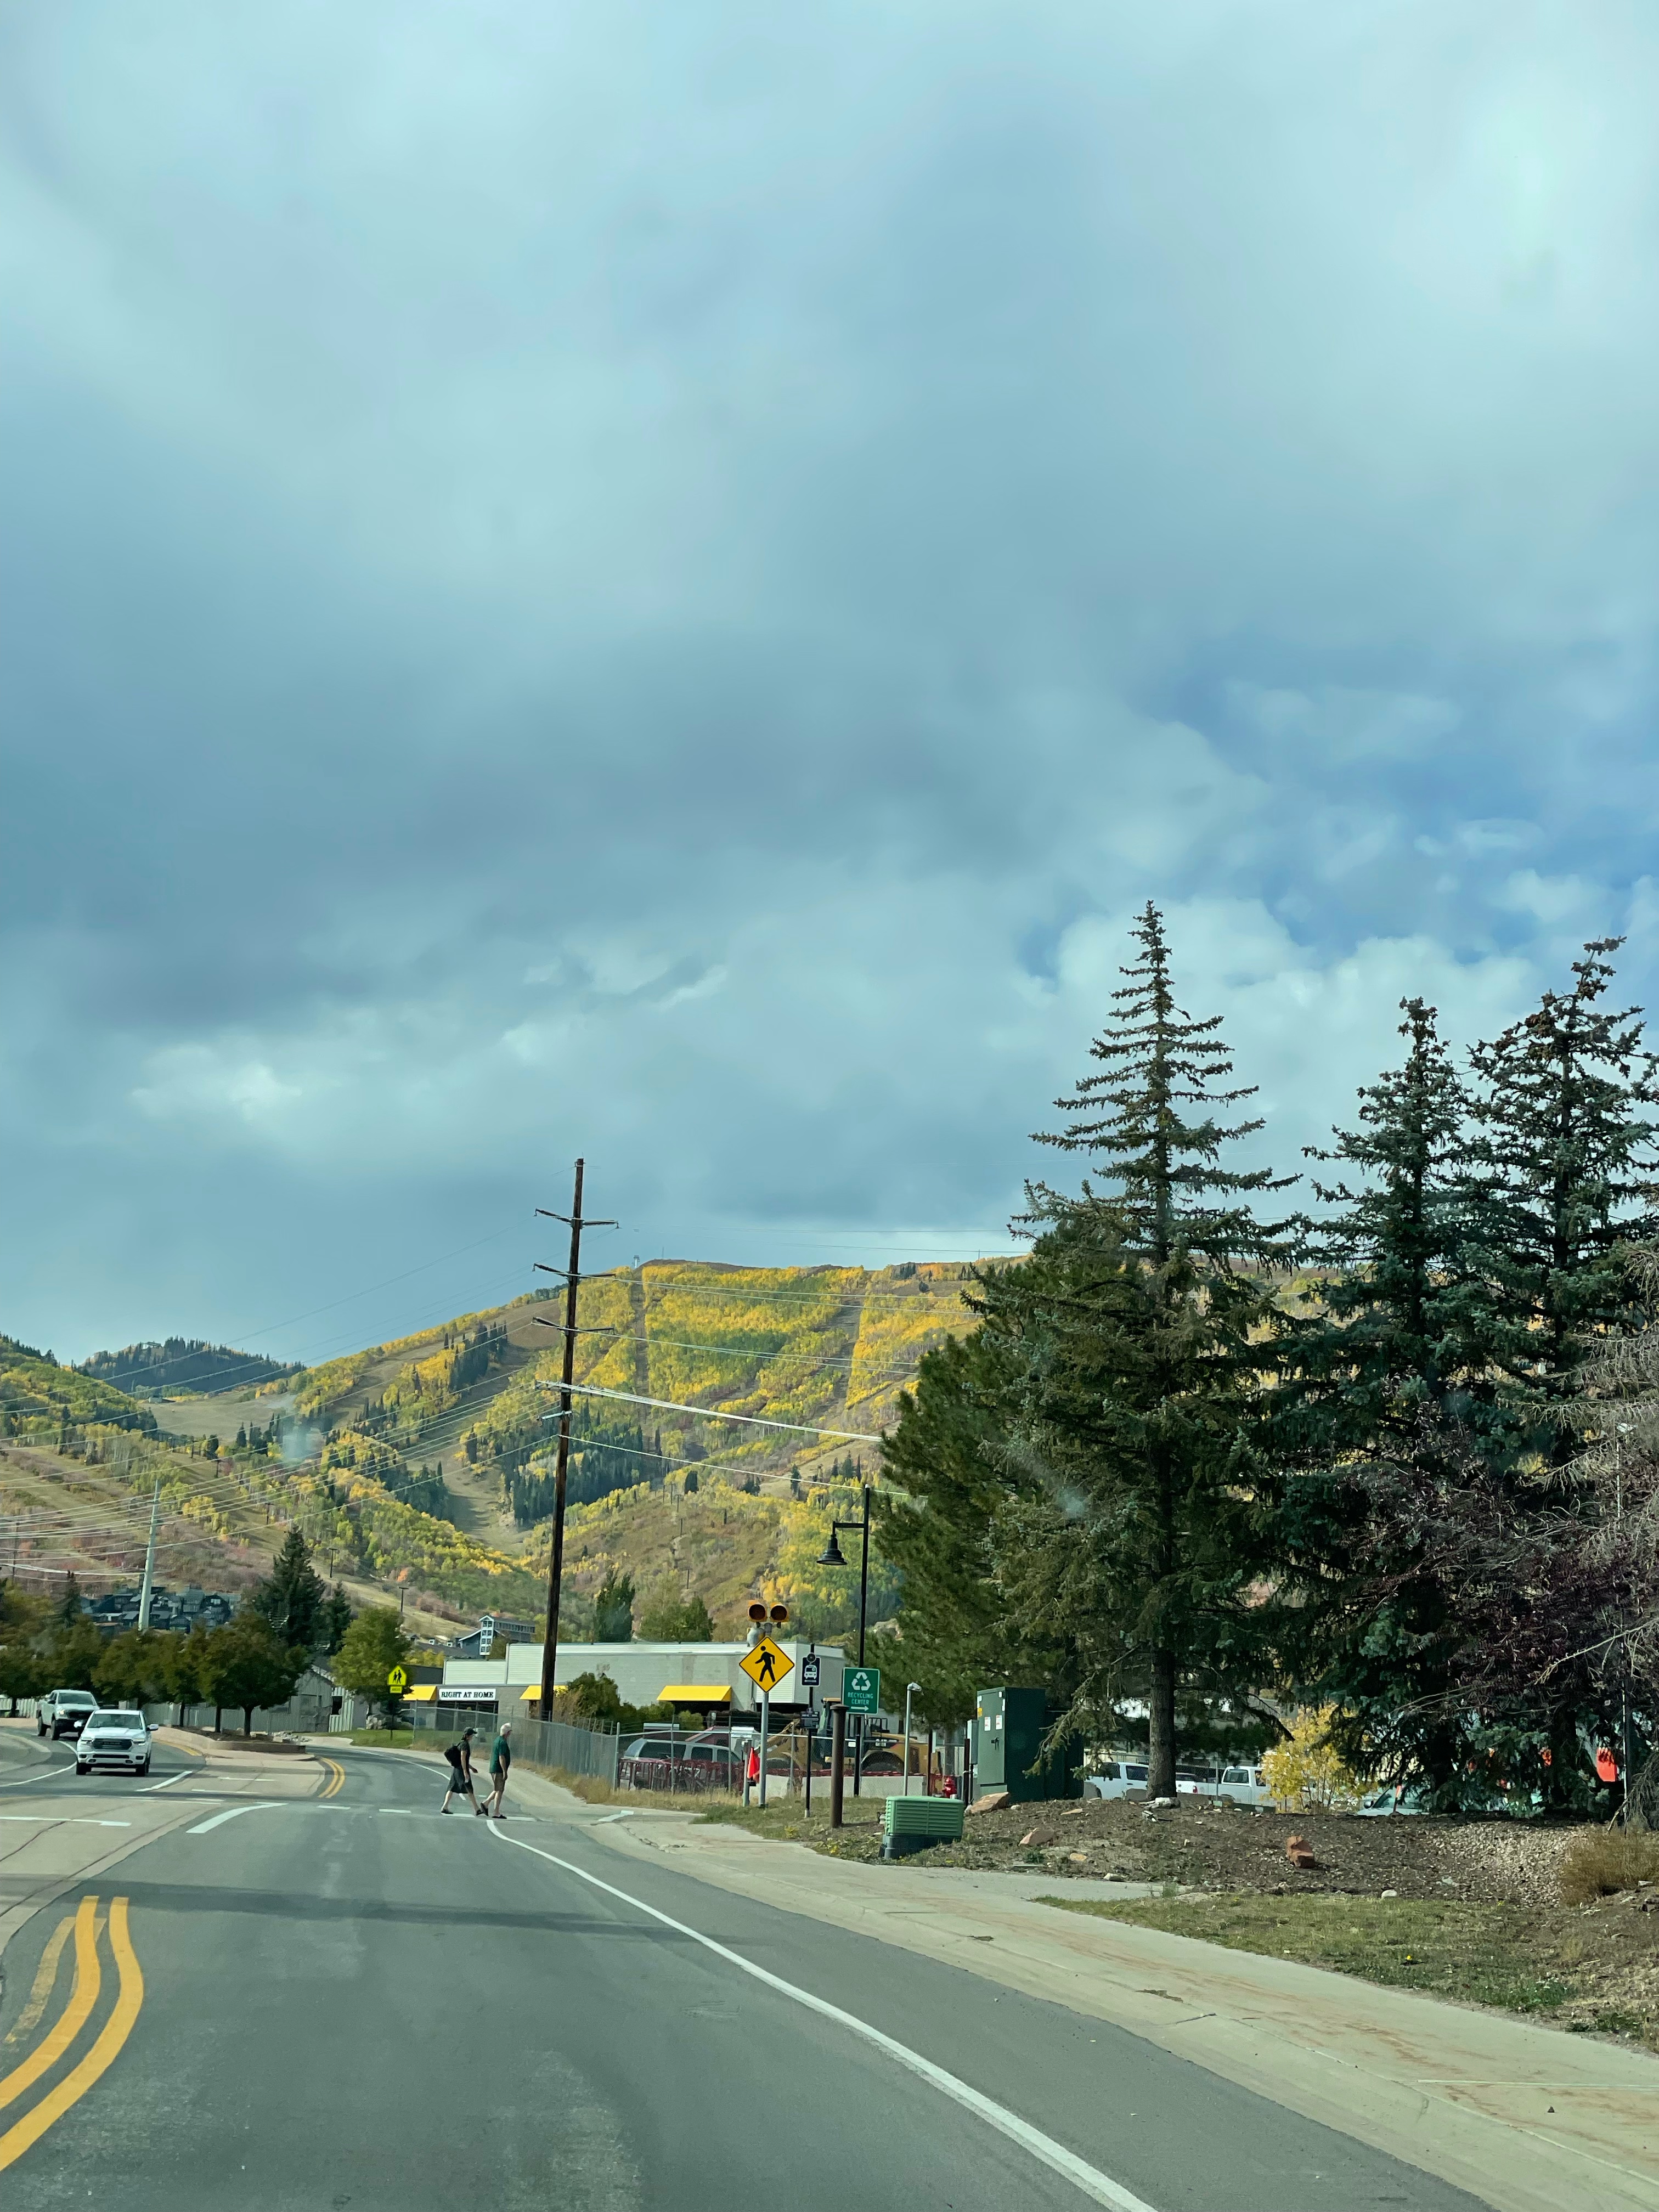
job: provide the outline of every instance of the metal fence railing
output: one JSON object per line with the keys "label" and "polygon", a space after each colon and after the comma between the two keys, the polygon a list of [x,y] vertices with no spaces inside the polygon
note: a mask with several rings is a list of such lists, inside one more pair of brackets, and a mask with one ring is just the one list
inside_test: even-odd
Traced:
{"label": "metal fence railing", "polygon": [[[514,1760],[600,1780],[615,1786],[622,1739],[615,1733],[602,1733],[558,1722],[545,1723],[514,1717],[512,1723],[512,1746]],[[498,1726],[495,1717],[486,1712],[470,1723],[464,1709],[453,1709],[455,1717],[430,1730],[432,1747],[441,1751],[470,1724],[475,1729],[475,1741],[481,1740],[485,1757],[478,1762],[487,1765],[488,1746]]]}

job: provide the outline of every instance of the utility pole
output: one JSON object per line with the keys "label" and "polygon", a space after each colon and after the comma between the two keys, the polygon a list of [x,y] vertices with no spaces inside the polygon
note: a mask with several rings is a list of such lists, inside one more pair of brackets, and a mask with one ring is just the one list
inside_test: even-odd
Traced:
{"label": "utility pole", "polygon": [[155,1480],[141,1589],[137,1626],[141,1632],[148,1630],[149,1624],[159,1512],[160,1476]]}
{"label": "utility pole", "polygon": [[[553,1717],[561,1594],[575,1342],[581,1231],[584,1226],[616,1226],[615,1221],[585,1221],[582,1210],[585,1161],[580,1158],[575,1162],[572,1214],[567,1217],[538,1207],[538,1216],[565,1222],[570,1229],[568,1267],[565,1273],[565,1310],[553,1523],[550,1545],[547,1615],[539,1717],[544,1723]],[[561,1271],[536,1262],[538,1271],[556,1274]]]}

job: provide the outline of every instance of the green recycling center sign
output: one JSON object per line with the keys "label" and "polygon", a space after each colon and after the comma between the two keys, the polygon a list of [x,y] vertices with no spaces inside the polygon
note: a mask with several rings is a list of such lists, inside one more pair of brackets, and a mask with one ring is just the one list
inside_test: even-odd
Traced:
{"label": "green recycling center sign", "polygon": [[847,1712],[873,1715],[880,1711],[880,1669],[872,1668],[854,1668],[846,1669],[843,1679],[843,1704]]}

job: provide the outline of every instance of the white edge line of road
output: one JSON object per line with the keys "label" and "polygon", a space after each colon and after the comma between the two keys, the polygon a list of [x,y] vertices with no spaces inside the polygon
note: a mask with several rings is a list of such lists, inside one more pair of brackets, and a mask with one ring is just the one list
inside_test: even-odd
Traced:
{"label": "white edge line of road", "polygon": [[181,1770],[158,1783],[148,1784],[141,1794],[150,1794],[167,1788],[179,1781],[200,1773],[200,1769],[191,1768]]}
{"label": "white edge line of road", "polygon": [[251,1801],[237,1804],[187,1829],[185,1832],[191,1836],[205,1834],[243,1814],[258,1809],[280,1809],[283,1801]]}
{"label": "white edge line of road", "polygon": [[56,1776],[70,1773],[72,1767],[72,1762],[47,1766],[31,1774],[0,1784],[0,1788],[37,1787]]}
{"label": "white edge line of road", "polygon": [[731,1948],[568,1861],[506,1833],[492,1821],[491,1832],[499,1839],[529,1851],[699,1944],[752,1978],[849,2031],[993,2127],[1096,2202],[1117,2212],[1154,2212],[1146,2202],[1033,2125],[917,2052],[842,2008],[770,1972]]}

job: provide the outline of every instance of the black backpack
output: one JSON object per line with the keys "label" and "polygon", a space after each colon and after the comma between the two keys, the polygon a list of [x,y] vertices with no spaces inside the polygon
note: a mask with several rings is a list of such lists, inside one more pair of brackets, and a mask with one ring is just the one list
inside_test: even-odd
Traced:
{"label": "black backpack", "polygon": [[445,1757],[459,1775],[462,1770],[462,1756],[459,1745],[453,1743],[446,1747]]}

